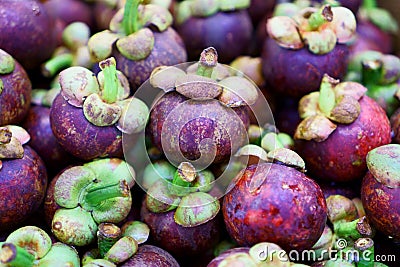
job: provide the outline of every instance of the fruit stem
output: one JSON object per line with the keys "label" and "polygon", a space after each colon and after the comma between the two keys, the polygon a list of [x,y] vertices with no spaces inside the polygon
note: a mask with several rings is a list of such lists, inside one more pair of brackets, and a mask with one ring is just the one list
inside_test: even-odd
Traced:
{"label": "fruit stem", "polygon": [[50,59],[46,62],[44,64],[42,67],[42,74],[46,77],[51,77],[62,70],[71,66],[73,61],[73,55],[70,53],[65,53],[56,56]]}
{"label": "fruit stem", "polygon": [[118,93],[118,79],[116,66],[116,62],[115,58],[111,57],[100,62],[99,65],[104,75],[104,83],[102,95],[102,99],[106,102],[111,104],[116,102]]}
{"label": "fruit stem", "polygon": [[138,10],[139,4],[143,1],[141,0],[126,0],[126,2],[124,8],[124,14],[122,24],[126,35],[129,35],[137,31],[139,27],[138,22]]}
{"label": "fruit stem", "polygon": [[0,145],[3,144],[7,144],[11,142],[12,134],[12,132],[6,127],[0,127]]}
{"label": "fruit stem", "polygon": [[358,260],[357,267],[374,267],[374,257],[375,259],[374,252],[374,243],[372,239],[370,238],[360,238],[355,242],[354,246],[360,253],[359,262]]}
{"label": "fruit stem", "polygon": [[178,167],[174,175],[172,183],[175,185],[186,187],[189,187],[196,177],[196,171],[194,167],[191,163],[187,162],[182,162]]}
{"label": "fruit stem", "polygon": [[96,206],[103,201],[113,198],[118,197],[125,197],[129,196],[129,192],[130,190],[128,185],[126,181],[124,180],[123,180],[116,183],[107,185],[103,185],[101,186],[88,189],[87,193],[85,196],[85,202],[90,205],[92,206]]}
{"label": "fruit stem", "polygon": [[363,2],[362,7],[367,10],[371,10],[377,7],[377,5],[376,0],[363,0]]}
{"label": "fruit stem", "polygon": [[205,49],[201,53],[197,70],[197,75],[199,75],[205,77],[211,78],[213,71],[214,67],[216,67],[218,63],[218,55],[217,50],[213,47],[209,47]]}
{"label": "fruit stem", "polygon": [[104,256],[109,250],[118,240],[121,236],[121,229],[117,226],[115,224],[109,223],[101,223],[98,228],[97,236],[98,240],[98,246],[100,255],[103,259]]}
{"label": "fruit stem", "polygon": [[35,259],[35,257],[24,249],[11,243],[4,243],[1,248],[0,253],[0,263],[7,265],[5,266],[16,267],[29,267],[33,266]]}
{"label": "fruit stem", "polygon": [[372,229],[367,220],[365,216],[358,219],[354,220],[350,222],[340,221],[336,223],[334,223],[334,232],[337,236],[345,238],[350,238],[353,240],[355,240],[364,236],[372,236]]}
{"label": "fruit stem", "polygon": [[330,5],[324,5],[322,9],[316,12],[312,13],[308,19],[308,22],[309,30],[313,31],[316,30],[322,25],[327,22],[328,22],[332,21],[333,17],[333,14]]}

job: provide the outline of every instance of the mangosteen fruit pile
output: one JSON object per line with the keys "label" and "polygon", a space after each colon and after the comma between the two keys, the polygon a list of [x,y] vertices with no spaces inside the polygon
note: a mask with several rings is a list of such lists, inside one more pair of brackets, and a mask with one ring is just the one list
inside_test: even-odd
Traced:
{"label": "mangosteen fruit pile", "polygon": [[0,4],[0,267],[314,267],[400,267],[400,62],[399,3],[395,0],[26,0],[2,0]]}

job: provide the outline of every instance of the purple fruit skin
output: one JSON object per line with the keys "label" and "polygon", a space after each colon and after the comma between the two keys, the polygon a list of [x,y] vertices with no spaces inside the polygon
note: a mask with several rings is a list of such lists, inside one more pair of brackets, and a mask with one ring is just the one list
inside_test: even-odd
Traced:
{"label": "purple fruit skin", "polygon": [[178,32],[184,41],[188,54],[189,60],[198,60],[201,52],[207,47],[213,46],[218,52],[218,61],[221,63],[229,63],[234,59],[239,56],[246,53],[251,41],[252,31],[252,25],[250,17],[245,9],[241,11],[227,12],[219,12],[209,17],[204,18],[198,17],[192,17],[181,24],[176,26]]}
{"label": "purple fruit skin", "polygon": [[0,30],[1,34],[0,43],[0,48],[6,51],[19,61],[23,67],[27,70],[33,69],[37,67],[51,56],[56,47],[56,36],[53,30],[54,24],[54,20],[48,13],[46,9],[40,1],[34,0],[27,0],[23,1],[13,0],[0,1],[0,8],[3,12],[0,13]]}
{"label": "purple fruit skin", "polygon": [[[231,140],[234,146],[243,143],[240,133],[235,137],[230,138],[228,133],[218,121],[224,120],[230,114],[216,114],[213,118],[195,117],[193,120],[186,122],[179,132],[179,147],[182,153],[187,159],[194,160],[199,158],[201,154],[198,148],[200,141],[206,138],[210,138],[217,146],[217,151],[216,156],[213,162],[216,163],[222,162],[229,158],[232,147]],[[164,95],[157,103],[152,110],[150,114],[149,131],[153,144],[161,151],[168,153],[168,155],[174,156],[174,149],[167,144],[163,147],[161,139],[162,131],[163,127],[171,128],[176,127],[175,124],[171,125],[165,123],[170,114],[176,107],[177,107],[189,99],[175,92]],[[249,116],[246,107],[241,107],[233,109],[241,120],[234,125],[241,123],[247,128],[249,124]],[[188,109],[178,113],[183,114],[189,113],[192,114],[198,114],[196,110],[202,109],[202,104],[200,100],[194,105],[187,105],[184,109]],[[174,123],[180,122],[183,118],[175,117]],[[214,133],[218,131],[218,136]],[[220,103],[214,103],[218,105]]]}
{"label": "purple fruit skin", "polygon": [[276,4],[276,0],[251,0],[250,7],[249,5],[248,12],[252,20],[253,25],[257,25],[260,20],[263,19],[266,14],[271,14]]}
{"label": "purple fruit skin", "polygon": [[41,106],[32,106],[29,110],[27,115],[22,124],[23,128],[27,130],[31,138],[29,144],[40,156],[46,164],[48,171],[54,174],[58,172],[63,168],[77,161],[73,156],[65,151],[58,142],[53,133],[50,124],[50,108]]}
{"label": "purple fruit skin", "polygon": [[393,143],[395,143],[400,144],[400,108],[399,108],[391,115],[390,120],[390,122],[392,130],[392,139]]}
{"label": "purple fruit skin", "polygon": [[43,161],[35,151],[27,145],[24,145],[24,154],[23,158],[19,159],[2,160],[2,169],[0,169],[0,232],[11,229],[16,229],[17,226],[25,220],[39,208],[45,196],[48,181],[46,169]]}
{"label": "purple fruit skin", "polygon": [[118,52],[115,48],[113,54],[117,63],[117,69],[124,73],[128,79],[132,90],[136,89],[150,77],[150,75],[154,68],[164,65],[168,66],[186,62],[187,60],[187,55],[184,44],[181,38],[173,28],[169,27],[166,31],[160,32],[153,31],[155,41],[153,49],[149,56],[141,60],[135,61],[128,59]]}
{"label": "purple fruit skin", "polygon": [[154,244],[164,249],[172,254],[175,258],[183,258],[200,255],[212,248],[219,242],[220,234],[222,230],[222,223],[221,216],[218,215],[211,220],[198,226],[192,227],[183,227],[174,222],[174,215],[175,211],[171,211],[162,213],[154,213],[149,211],[146,206],[145,201],[143,201],[141,209],[141,220],[149,226],[150,230],[150,236]]}
{"label": "purple fruit skin", "polygon": [[226,258],[229,256],[239,253],[248,253],[250,249],[249,247],[235,247],[237,248],[232,248],[225,251],[213,259],[207,266],[208,267],[218,267],[220,263],[221,262]]}
{"label": "purple fruit skin", "polygon": [[345,182],[359,180],[365,175],[367,168],[365,159],[368,152],[376,147],[390,143],[391,139],[390,134],[390,126],[389,121],[385,112],[376,102],[367,96],[363,96],[359,102],[361,107],[361,111],[359,117],[352,123],[348,125],[342,124],[338,124],[337,128],[325,141],[321,142],[299,140],[295,140],[295,149],[306,163],[307,170],[313,178],[330,181],[341,182]]}
{"label": "purple fruit skin", "polygon": [[271,38],[267,38],[264,42],[262,53],[262,70],[266,81],[267,87],[285,96],[299,98],[311,92],[319,89],[322,78],[325,73],[336,79],[342,79],[346,73],[349,53],[349,48],[345,45],[337,44],[331,52],[323,55],[317,55],[312,53],[305,47],[301,49],[297,50],[286,49],[281,47]]}
{"label": "purple fruit skin", "polygon": [[[26,72],[22,66],[15,60],[15,68],[13,72],[4,75],[0,74],[0,78],[3,83],[3,89],[0,93],[0,125],[17,124],[23,120],[27,113],[29,109],[31,101],[31,95],[32,85],[30,80]],[[1,43],[1,37],[0,40]]]}
{"label": "purple fruit skin", "polygon": [[[230,191],[224,196],[222,210],[227,231],[234,241],[240,246],[251,246],[261,242],[272,242],[287,250],[303,250],[311,248],[319,238],[323,231],[327,217],[327,209],[325,199],[322,191],[316,182],[309,178],[303,173],[293,168],[278,164],[270,163],[262,163],[249,166]],[[255,182],[258,186],[250,187]]]}
{"label": "purple fruit skin", "polygon": [[151,245],[143,245],[138,248],[138,250],[133,257],[119,266],[124,267],[140,267],[144,266],[151,267],[179,267],[179,264],[171,254],[164,250],[158,247]]}
{"label": "purple fruit skin", "polygon": [[50,112],[50,124],[55,137],[59,143],[67,152],[80,159],[87,160],[104,157],[123,157],[122,144],[122,133],[114,126],[99,127],[92,124],[85,118],[82,108],[78,108],[71,105],[59,94],[58,94],[53,103]]}

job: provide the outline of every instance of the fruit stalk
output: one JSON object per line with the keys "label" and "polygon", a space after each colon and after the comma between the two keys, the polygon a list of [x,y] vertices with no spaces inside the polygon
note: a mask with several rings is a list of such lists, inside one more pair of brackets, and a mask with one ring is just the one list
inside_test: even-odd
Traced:
{"label": "fruit stalk", "polygon": [[97,187],[92,188],[88,190],[86,195],[85,198],[85,202],[90,205],[92,206],[96,206],[101,202],[106,200],[109,199],[117,197],[127,197],[129,194],[129,187],[126,181],[124,180],[123,180],[116,183],[108,185],[104,185]]}
{"label": "fruit stalk", "polygon": [[127,0],[124,7],[124,15],[122,23],[126,35],[130,35],[130,34],[135,32],[139,29],[138,20],[138,9],[139,5],[141,2],[141,0]]}

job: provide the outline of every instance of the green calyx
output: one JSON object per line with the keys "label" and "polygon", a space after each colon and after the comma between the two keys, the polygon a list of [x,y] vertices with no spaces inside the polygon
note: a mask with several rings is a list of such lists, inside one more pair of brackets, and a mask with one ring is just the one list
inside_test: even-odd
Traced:
{"label": "green calyx", "polygon": [[319,9],[307,7],[301,10],[298,15],[292,17],[283,15],[273,17],[267,21],[267,31],[269,36],[275,40],[282,47],[289,49],[301,49],[305,44],[311,52],[315,54],[324,54],[328,53],[334,49],[337,43],[346,43],[350,41],[354,38],[356,29],[356,20],[354,15],[349,9],[342,7],[332,7],[329,5],[324,5]]}
{"label": "green calyx", "polygon": [[354,203],[349,199],[348,198],[341,195],[330,195],[326,200],[328,212],[328,217],[330,221],[334,224],[338,222],[349,222],[355,220],[358,216],[356,207]]}
{"label": "green calyx", "polygon": [[[62,208],[59,209],[60,213],[57,218],[53,217],[53,231],[63,238],[63,242],[68,239],[69,244],[81,245],[90,243],[94,239],[91,235],[93,228],[93,223],[96,224],[96,232],[98,223],[106,222],[115,223],[119,222],[127,216],[131,208],[132,200],[130,192],[130,187],[134,186],[134,172],[132,168],[122,160],[118,159],[102,159],[87,163],[82,166],[76,166],[68,168],[60,174],[55,184],[54,193],[55,202]],[[65,226],[72,223],[75,228],[82,228],[80,237],[75,238],[72,232],[65,230]],[[74,216],[74,218],[69,218],[69,216]]]}
{"label": "green calyx", "polygon": [[381,146],[372,150],[368,153],[366,158],[367,164],[368,169],[378,182],[389,188],[396,188],[400,187],[400,145],[396,144],[390,144],[388,145]]}
{"label": "green calyx", "polygon": [[136,253],[138,249],[138,245],[137,241],[133,238],[129,236],[124,236],[117,241],[107,252],[104,256],[104,259],[109,261],[115,264],[119,264],[124,262],[130,258]]}
{"label": "green calyx", "polygon": [[143,174],[143,179],[141,182],[142,185],[146,190],[150,188],[153,183],[158,180],[163,179],[167,180],[172,181],[174,175],[176,170],[174,166],[167,161],[165,160],[160,160],[148,165],[145,168]]}
{"label": "green calyx", "polygon": [[80,260],[77,252],[74,248],[62,243],[56,243],[52,244],[52,241],[49,235],[43,230],[35,226],[24,226],[11,233],[0,247],[0,263],[6,266],[17,267],[42,266],[44,267],[59,266],[64,266],[79,267]]}
{"label": "green calyx", "polygon": [[176,223],[184,227],[194,227],[200,225],[209,221],[213,219],[218,213],[220,209],[220,205],[219,201],[212,196],[207,193],[201,192],[196,192],[185,196],[182,198],[174,214],[174,219]]}
{"label": "green calyx", "polygon": [[169,187],[170,182],[166,181],[163,179],[159,179],[152,184],[148,190],[145,199],[146,207],[152,212],[158,213],[170,211],[176,209],[176,208],[181,200],[181,197],[175,195],[170,192]]}
{"label": "green calyx", "polygon": [[15,68],[15,61],[13,57],[4,51],[5,50],[0,49],[0,75],[4,75],[9,74],[13,72]]}
{"label": "green calyx", "polygon": [[19,126],[13,125],[8,125],[0,127],[0,159],[18,159],[23,158],[24,154],[24,150],[23,145],[25,144],[30,140],[30,136],[26,130]]}
{"label": "green calyx", "polygon": [[340,82],[332,78],[325,74],[321,82],[320,91],[311,93],[301,98],[299,104],[299,114],[302,119],[296,130],[294,137],[296,139],[313,140],[319,142],[326,140],[329,136],[337,127],[336,123],[349,124],[355,121],[358,117],[361,111],[360,108],[359,99],[366,93],[367,88],[356,82]]}
{"label": "green calyx", "polygon": [[191,17],[208,17],[213,15],[219,12],[228,12],[236,10],[247,9],[250,5],[250,0],[187,0],[181,2],[177,4],[177,21],[179,25],[184,22]]}
{"label": "green calyx", "polygon": [[129,236],[135,239],[138,244],[140,244],[145,243],[148,239],[150,235],[150,228],[144,223],[140,221],[128,221],[121,227],[122,235],[125,236]]}
{"label": "green calyx", "polygon": [[188,194],[192,191],[192,184],[193,182],[196,178],[197,174],[196,170],[192,164],[188,162],[182,162],[178,167],[173,177],[172,181],[169,185],[169,191],[174,195],[182,197]]}

